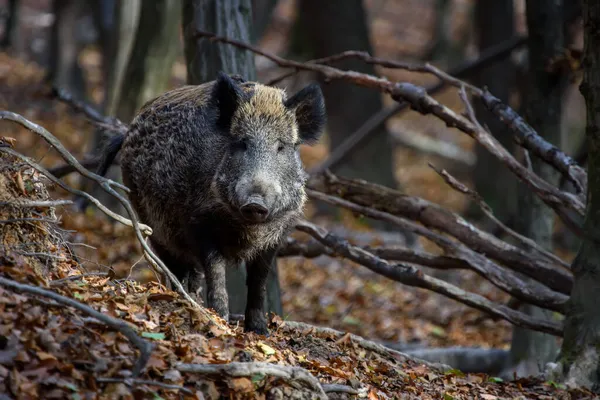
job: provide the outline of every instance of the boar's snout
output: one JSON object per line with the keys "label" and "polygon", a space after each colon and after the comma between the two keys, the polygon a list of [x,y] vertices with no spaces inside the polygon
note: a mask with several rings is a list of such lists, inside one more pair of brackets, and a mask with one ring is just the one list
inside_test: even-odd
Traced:
{"label": "boar's snout", "polygon": [[249,198],[247,203],[246,203],[240,207],[240,211],[243,217],[248,221],[257,223],[264,222],[267,218],[269,214],[269,210],[265,204],[261,196],[255,195]]}

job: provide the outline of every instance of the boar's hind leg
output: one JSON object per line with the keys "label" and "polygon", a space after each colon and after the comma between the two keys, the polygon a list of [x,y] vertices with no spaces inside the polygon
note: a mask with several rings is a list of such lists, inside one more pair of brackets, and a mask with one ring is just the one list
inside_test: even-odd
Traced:
{"label": "boar's hind leg", "polygon": [[[177,278],[183,285],[185,289],[189,291],[186,284],[188,280],[190,266],[183,263],[169,251],[168,251],[166,247],[151,240],[151,246],[155,253],[167,267]],[[170,279],[166,279],[168,288],[172,290]]]}
{"label": "boar's hind leg", "polygon": [[[226,260],[218,254],[213,253],[203,259],[202,264],[204,267],[205,277],[207,289],[207,306],[215,311],[219,316],[228,321],[229,317],[229,313],[228,296],[226,288]],[[190,278],[190,286],[195,281]]]}
{"label": "boar's hind leg", "polygon": [[247,304],[245,314],[245,332],[249,331],[264,335],[268,335],[267,323],[264,312],[264,307],[266,296],[266,291],[267,279],[271,264],[277,252],[277,248],[273,248],[260,253],[251,261],[247,263],[247,283],[248,291]]}

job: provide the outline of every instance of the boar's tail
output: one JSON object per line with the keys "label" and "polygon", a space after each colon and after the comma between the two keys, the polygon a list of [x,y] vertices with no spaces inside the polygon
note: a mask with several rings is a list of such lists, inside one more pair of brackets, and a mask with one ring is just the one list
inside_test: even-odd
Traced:
{"label": "boar's tail", "polygon": [[[117,133],[109,139],[107,144],[103,151],[96,169],[96,175],[104,176],[114,161],[125,140],[125,133]],[[82,196],[78,196],[75,201],[75,204],[79,211],[84,211],[90,203],[88,199]]]}
{"label": "boar's tail", "polygon": [[100,161],[97,167],[96,174],[102,176],[104,176],[114,161],[118,153],[122,146],[125,139],[125,134],[121,133],[115,133],[109,140],[107,145],[103,151]]}

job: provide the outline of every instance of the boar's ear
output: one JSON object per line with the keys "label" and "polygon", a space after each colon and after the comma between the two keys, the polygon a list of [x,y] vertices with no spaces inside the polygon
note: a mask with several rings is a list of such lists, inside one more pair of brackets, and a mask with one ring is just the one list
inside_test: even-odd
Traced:
{"label": "boar's ear", "polygon": [[292,97],[285,101],[285,106],[295,113],[299,131],[299,135],[302,143],[312,144],[318,141],[322,134],[326,121],[326,112],[324,98],[321,90],[318,84],[311,84],[301,90]]}
{"label": "boar's ear", "polygon": [[219,115],[218,114],[217,124],[225,130],[229,130],[232,117],[238,106],[244,97],[244,92],[234,80],[223,72],[219,72],[211,94],[212,100],[216,103]]}

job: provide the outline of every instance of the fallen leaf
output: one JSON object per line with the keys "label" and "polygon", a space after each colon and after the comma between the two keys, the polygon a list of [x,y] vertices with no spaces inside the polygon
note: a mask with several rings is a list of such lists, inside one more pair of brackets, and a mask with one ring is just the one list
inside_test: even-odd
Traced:
{"label": "fallen leaf", "polygon": [[258,346],[265,355],[269,356],[275,354],[276,351],[274,349],[267,345],[262,342],[260,342],[259,341]]}
{"label": "fallen leaf", "polygon": [[243,377],[239,378],[235,378],[231,379],[228,383],[228,386],[233,390],[237,392],[245,393],[250,392],[254,390],[254,386],[251,380],[247,378]]}

